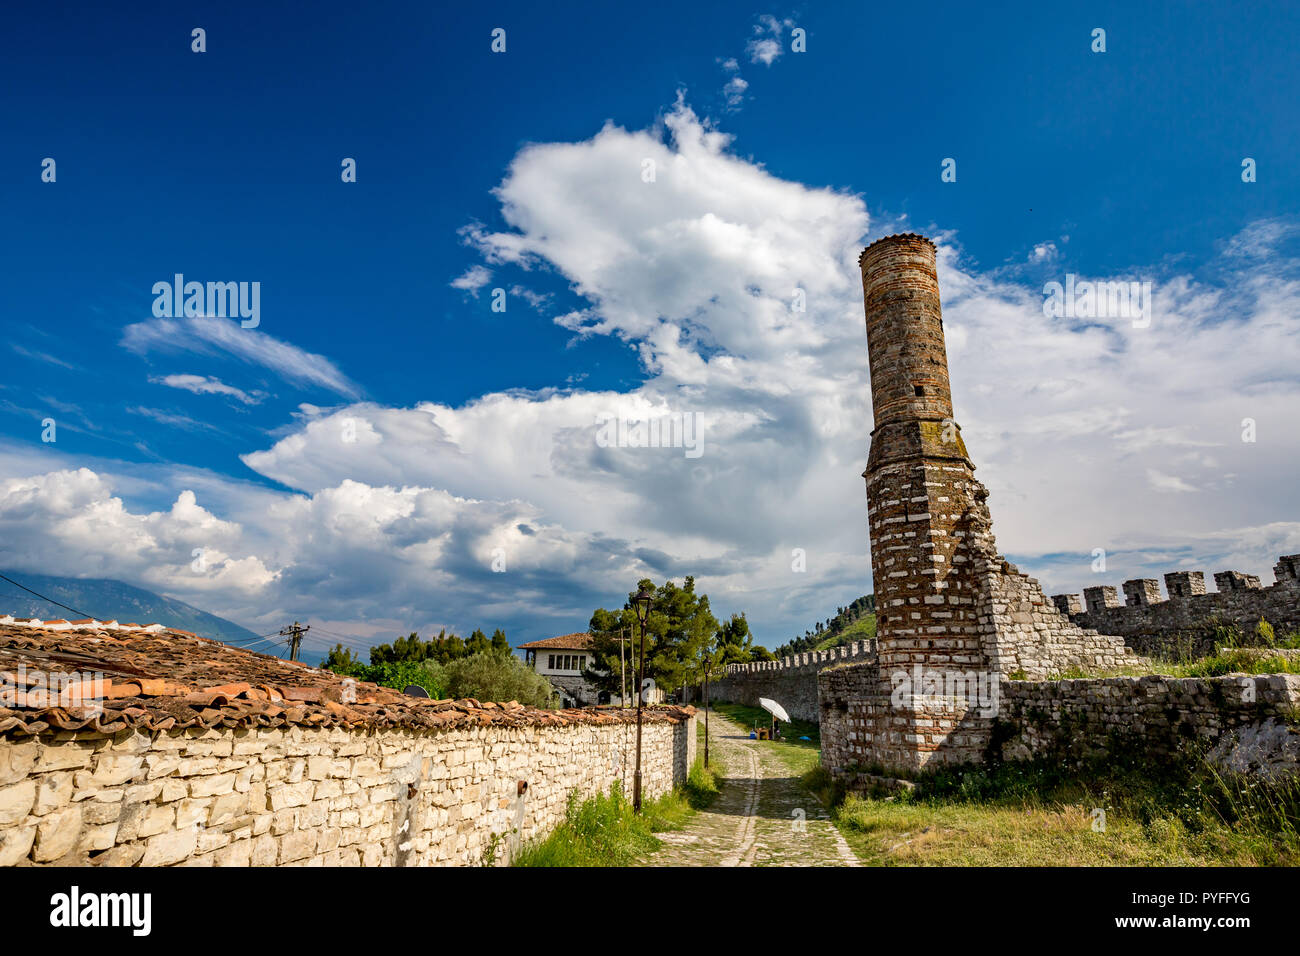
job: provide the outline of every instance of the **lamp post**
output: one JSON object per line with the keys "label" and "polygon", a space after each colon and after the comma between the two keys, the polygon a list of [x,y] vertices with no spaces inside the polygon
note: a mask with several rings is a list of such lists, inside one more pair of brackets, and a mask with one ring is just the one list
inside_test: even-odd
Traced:
{"label": "lamp post", "polygon": [[645,652],[644,648],[648,615],[653,598],[653,592],[647,587],[643,586],[636,595],[633,601],[640,628],[640,643],[637,688],[638,692],[636,718],[636,749],[633,788],[633,800],[634,812],[639,813],[641,809],[641,765],[643,693],[645,662]]}
{"label": "lamp post", "polygon": [[703,660],[704,664],[703,687],[703,702],[705,714],[704,768],[708,768],[709,764],[709,710],[708,683],[712,660],[710,655],[706,653]]}

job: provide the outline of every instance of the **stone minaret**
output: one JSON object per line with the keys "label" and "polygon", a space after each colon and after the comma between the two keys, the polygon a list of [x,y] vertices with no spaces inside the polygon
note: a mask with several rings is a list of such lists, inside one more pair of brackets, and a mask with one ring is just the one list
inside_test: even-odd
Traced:
{"label": "stone minaret", "polygon": [[863,281],[874,422],[865,474],[881,668],[886,672],[919,664],[935,670],[967,670],[987,667],[977,618],[972,546],[987,545],[988,520],[983,486],[974,479],[974,468],[953,417],[933,242],[918,235],[904,234],[877,240],[859,258]]}
{"label": "stone minaret", "polygon": [[1136,662],[1122,639],[1077,627],[1046,598],[1038,584],[997,553],[984,487],[979,481],[953,415],[933,242],[914,234],[887,237],[870,245],[861,256],[874,421],[865,477],[877,619],[877,659],[823,672],[819,682],[824,764],[831,768],[859,765],[918,770],[935,763],[977,762],[994,743],[993,729],[1004,687],[1012,679],[1042,680],[1073,669],[1106,669]]}

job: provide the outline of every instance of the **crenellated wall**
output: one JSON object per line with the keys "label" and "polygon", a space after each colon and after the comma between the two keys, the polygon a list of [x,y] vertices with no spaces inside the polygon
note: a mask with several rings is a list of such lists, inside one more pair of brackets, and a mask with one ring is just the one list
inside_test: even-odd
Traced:
{"label": "crenellated wall", "polygon": [[1079,626],[1125,637],[1126,643],[1141,654],[1170,655],[1176,651],[1202,655],[1214,652],[1214,626],[1235,625],[1248,640],[1261,617],[1279,632],[1300,628],[1300,555],[1282,555],[1274,567],[1275,584],[1264,588],[1257,576],[1235,571],[1222,571],[1213,576],[1218,591],[1207,593],[1203,571],[1181,571],[1164,574],[1168,598],[1161,598],[1159,582],[1156,578],[1134,579],[1122,583],[1124,599],[1114,586],[1104,585],[1085,588],[1082,605],[1077,594],[1059,594],[1051,597],[1057,608]]}
{"label": "crenellated wall", "polygon": [[823,651],[801,653],[776,661],[729,665],[726,677],[710,684],[709,693],[711,701],[758,706],[759,698],[766,697],[780,703],[793,718],[815,722],[819,720],[818,695],[818,673],[825,668],[842,663],[874,661],[877,653],[876,642],[870,639]]}

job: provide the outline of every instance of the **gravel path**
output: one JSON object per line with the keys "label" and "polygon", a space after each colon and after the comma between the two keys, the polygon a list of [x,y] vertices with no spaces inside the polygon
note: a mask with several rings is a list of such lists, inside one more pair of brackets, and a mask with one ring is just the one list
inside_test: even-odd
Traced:
{"label": "gravel path", "polygon": [[819,802],[804,789],[766,742],[750,740],[746,729],[714,712],[710,713],[711,751],[721,754],[727,771],[720,794],[709,808],[697,814],[683,830],[657,834],[665,845],[642,861],[648,866],[858,866],[858,861]]}

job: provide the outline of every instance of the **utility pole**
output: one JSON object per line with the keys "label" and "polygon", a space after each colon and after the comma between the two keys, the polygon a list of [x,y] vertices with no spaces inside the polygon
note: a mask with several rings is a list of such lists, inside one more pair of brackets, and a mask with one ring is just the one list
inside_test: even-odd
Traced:
{"label": "utility pole", "polygon": [[302,634],[310,630],[310,626],[300,626],[296,620],[291,627],[280,630],[279,635],[290,636],[290,653],[289,660],[294,661],[298,661],[302,638]]}

